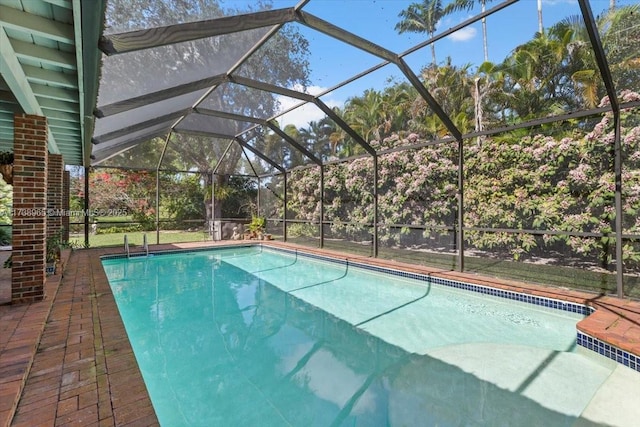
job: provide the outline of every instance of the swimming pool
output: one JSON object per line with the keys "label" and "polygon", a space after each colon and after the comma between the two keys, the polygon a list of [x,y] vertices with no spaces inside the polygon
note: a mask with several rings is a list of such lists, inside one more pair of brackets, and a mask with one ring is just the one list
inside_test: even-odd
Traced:
{"label": "swimming pool", "polygon": [[253,246],[102,261],[156,412],[163,426],[225,425],[468,425],[573,425],[615,368],[610,362],[575,351],[576,324],[585,314],[508,300],[405,277],[392,276],[342,263],[329,263],[300,255]]}

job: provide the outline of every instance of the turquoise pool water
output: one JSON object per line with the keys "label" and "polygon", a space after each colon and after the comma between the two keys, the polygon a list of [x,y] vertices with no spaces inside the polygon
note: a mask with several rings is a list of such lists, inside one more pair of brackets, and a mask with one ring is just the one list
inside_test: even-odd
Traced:
{"label": "turquoise pool water", "polygon": [[553,426],[573,425],[612,370],[611,365],[575,351],[576,324],[581,315],[379,273],[256,247],[246,247],[132,258],[104,259],[103,264],[156,412],[163,426],[316,426],[491,425]]}

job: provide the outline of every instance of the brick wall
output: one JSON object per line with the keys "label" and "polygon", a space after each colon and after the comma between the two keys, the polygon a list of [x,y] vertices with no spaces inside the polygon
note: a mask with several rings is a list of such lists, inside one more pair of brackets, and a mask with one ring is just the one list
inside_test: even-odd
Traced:
{"label": "brick wall", "polygon": [[48,134],[46,118],[32,115],[16,114],[14,118],[14,158],[13,181],[13,211],[12,292],[12,303],[31,302],[43,299],[44,291],[46,256],[45,250],[47,194],[47,162],[48,158],[47,147]]}
{"label": "brick wall", "polygon": [[63,216],[61,215],[63,208],[63,176],[64,168],[62,155],[58,154],[49,154],[47,168],[47,207],[49,215],[47,217],[47,236],[57,235],[62,228],[62,220]]}

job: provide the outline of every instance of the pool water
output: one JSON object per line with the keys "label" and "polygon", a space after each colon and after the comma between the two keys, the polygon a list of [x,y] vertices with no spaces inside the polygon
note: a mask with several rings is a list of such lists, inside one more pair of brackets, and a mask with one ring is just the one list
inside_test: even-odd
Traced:
{"label": "pool water", "polygon": [[376,426],[455,425],[558,426],[574,424],[615,367],[606,360],[585,355],[575,349],[576,327],[581,315],[375,272],[257,247],[235,248],[103,260],[103,264],[159,421],[164,426]]}

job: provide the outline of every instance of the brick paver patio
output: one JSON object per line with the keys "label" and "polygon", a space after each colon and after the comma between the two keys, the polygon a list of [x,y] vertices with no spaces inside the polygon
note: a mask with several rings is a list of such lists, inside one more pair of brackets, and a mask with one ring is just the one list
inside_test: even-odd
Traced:
{"label": "brick paver patio", "polygon": [[[66,264],[63,276],[51,276],[47,282],[44,301],[30,304],[0,306],[0,426],[152,426],[158,423],[99,258],[101,254],[122,252],[118,249],[75,250]],[[522,292],[585,303],[597,307],[598,311],[578,324],[580,330],[608,342],[640,356],[640,303],[632,301],[480,277],[476,275],[436,270],[381,260],[340,254],[340,257],[444,277],[510,289]],[[203,246],[201,243],[154,246],[151,250]],[[334,253],[306,248],[299,248],[311,252]],[[291,247],[296,246],[272,242],[276,245]]]}

